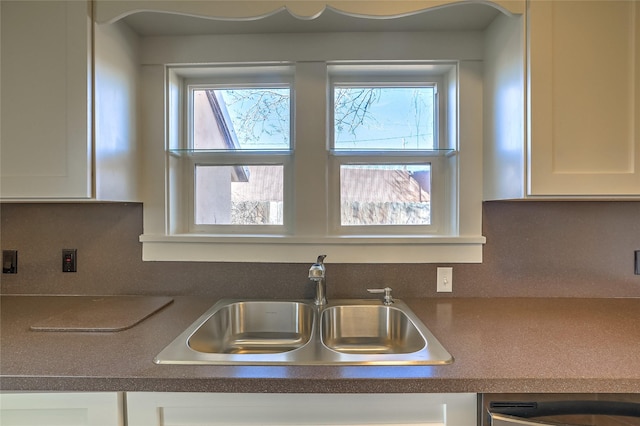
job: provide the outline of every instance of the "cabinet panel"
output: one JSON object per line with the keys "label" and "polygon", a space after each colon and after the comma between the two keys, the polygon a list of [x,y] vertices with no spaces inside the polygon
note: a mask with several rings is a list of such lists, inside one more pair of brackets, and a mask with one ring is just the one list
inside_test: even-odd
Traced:
{"label": "cabinet panel", "polygon": [[90,28],[91,24],[89,3],[82,1],[1,1],[1,10],[1,117],[0,144],[2,178],[0,195],[4,198],[86,198],[91,196],[91,91]]}
{"label": "cabinet panel", "polygon": [[224,425],[368,425],[372,424],[391,425],[467,426],[476,424],[476,394],[258,394],[194,393],[127,393],[128,426]]}
{"label": "cabinet panel", "polygon": [[[265,0],[237,2],[220,0],[211,0],[206,2],[190,1],[150,0],[132,1],[95,0],[96,8],[96,22],[101,23],[113,22],[127,15],[141,11],[149,10],[196,16],[230,19],[243,19],[269,15],[286,7],[292,15],[309,19],[323,12],[327,7],[345,14],[375,16],[395,16],[406,15],[425,10],[438,8],[467,2],[463,0],[427,0],[367,2],[363,1],[345,1],[341,0],[333,1]],[[524,12],[525,4],[524,0],[475,0],[506,11],[519,14]]]}
{"label": "cabinet panel", "polygon": [[522,198],[525,194],[525,178],[526,174],[525,161],[525,58],[524,51],[525,41],[524,16],[510,17],[501,15],[496,18],[485,32],[483,112],[484,118],[483,171],[484,183],[483,194],[486,199],[507,199]]}
{"label": "cabinet panel", "polygon": [[532,0],[530,4],[530,34],[529,57],[530,61],[529,178],[529,195],[640,195],[640,140],[638,124],[640,120],[640,27],[640,5],[635,1],[544,1]]}
{"label": "cabinet panel", "polygon": [[57,426],[123,426],[122,413],[121,395],[117,393],[8,393],[0,395],[0,423],[4,426],[40,426],[44,425]]}
{"label": "cabinet panel", "polygon": [[139,76],[139,52],[138,37],[123,21],[112,24],[94,26],[94,98],[95,102],[94,117],[94,154],[95,158],[94,173],[95,197],[100,200],[121,201],[136,201],[140,199],[138,184],[139,164],[142,149],[139,145],[138,120],[139,102],[138,98]]}

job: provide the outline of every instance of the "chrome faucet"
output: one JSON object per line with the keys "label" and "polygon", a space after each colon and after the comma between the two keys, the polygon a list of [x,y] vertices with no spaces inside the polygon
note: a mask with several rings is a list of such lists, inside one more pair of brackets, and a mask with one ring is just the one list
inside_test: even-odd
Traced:
{"label": "chrome faucet", "polygon": [[315,305],[324,305],[327,303],[326,294],[326,285],[325,274],[326,270],[325,266],[323,262],[327,255],[319,255],[316,262],[311,266],[309,270],[309,280],[316,282],[316,296],[314,301]]}

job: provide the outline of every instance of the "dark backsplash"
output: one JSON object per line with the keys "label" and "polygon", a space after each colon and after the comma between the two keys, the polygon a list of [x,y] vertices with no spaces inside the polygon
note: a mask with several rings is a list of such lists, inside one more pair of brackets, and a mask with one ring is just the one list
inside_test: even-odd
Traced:
{"label": "dark backsplash", "polygon": [[[397,298],[452,296],[458,297],[640,297],[640,276],[633,273],[633,250],[640,250],[640,202],[556,201],[523,201],[519,202],[485,202],[483,208],[483,234],[487,237],[483,264],[332,264],[327,257],[327,277],[328,297],[369,297],[365,288],[391,286]],[[19,253],[19,274],[2,274],[0,291],[4,294],[69,294],[198,295],[218,297],[287,298],[312,297],[313,287],[306,277],[310,264],[261,263],[145,262],[141,261],[142,205],[134,203],[20,204],[0,203],[1,224],[0,237],[2,249],[17,249]],[[453,294],[439,294],[435,292],[436,266],[453,266]],[[61,273],[61,252],[63,248],[78,248],[78,272]]]}

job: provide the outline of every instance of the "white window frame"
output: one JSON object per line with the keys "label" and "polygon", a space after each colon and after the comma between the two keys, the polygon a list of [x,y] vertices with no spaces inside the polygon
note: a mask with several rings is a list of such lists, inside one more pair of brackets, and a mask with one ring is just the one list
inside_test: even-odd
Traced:
{"label": "white window frame", "polygon": [[[187,163],[183,171],[185,184],[183,188],[188,194],[187,208],[185,210],[185,226],[189,233],[211,235],[285,235],[290,233],[293,212],[291,208],[293,196],[292,191],[292,158],[291,154],[272,152],[259,152],[244,153],[202,153],[190,155],[185,159]],[[221,224],[196,224],[194,220],[196,199],[195,193],[196,183],[195,166],[224,166],[242,165],[252,166],[253,165],[282,166],[284,175],[283,182],[283,217],[283,225],[243,225]]]}
{"label": "white window frame", "polygon": [[[172,225],[167,232],[174,235],[261,235],[285,235],[290,233],[292,218],[292,169],[293,141],[288,149],[275,150],[219,151],[194,148],[193,131],[193,90],[207,88],[290,87],[293,95],[292,64],[213,64],[195,66],[191,65],[172,65],[167,67],[167,106],[168,114],[167,123],[169,139],[167,152],[169,157],[168,178],[170,184],[168,206],[168,222]],[[283,194],[285,207],[284,216],[285,222],[281,225],[207,225],[195,223],[195,193],[196,181],[195,168],[200,165],[282,165],[284,170],[284,184]],[[293,140],[293,123],[290,123],[290,136]],[[291,108],[294,108],[292,95]]]}
{"label": "white window frame", "polygon": [[[172,261],[291,262],[307,263],[319,254],[328,254],[327,263],[478,263],[482,261],[482,246],[485,240],[481,233],[482,188],[482,63],[477,60],[456,59],[459,53],[463,57],[472,38],[453,43],[446,58],[439,57],[441,51],[427,46],[433,40],[423,33],[398,35],[399,39],[415,38],[419,42],[407,44],[405,49],[394,49],[394,43],[367,51],[368,37],[344,33],[330,38],[316,34],[297,34],[291,46],[282,46],[284,39],[276,35],[212,36],[198,37],[194,44],[189,36],[172,39],[168,51],[154,40],[150,44],[149,63],[143,61],[142,74],[145,123],[144,142],[150,149],[144,160],[146,180],[143,245],[143,260]],[[347,59],[352,62],[436,63],[443,59],[458,70],[446,75],[444,84],[448,99],[456,100],[447,104],[446,134],[459,150],[437,158],[443,165],[455,171],[447,177],[446,185],[459,190],[451,200],[451,225],[439,235],[338,235],[328,222],[330,197],[324,188],[319,194],[311,190],[294,196],[294,225],[291,233],[265,235],[253,234],[230,235],[189,233],[183,225],[185,196],[176,173],[180,163],[172,153],[184,132],[168,124],[182,114],[172,101],[182,96],[175,81],[186,76],[176,76],[174,64],[221,64],[225,66],[247,62],[246,52],[253,52],[253,64],[266,64],[271,60],[274,65],[295,63],[298,69],[304,68],[304,78],[294,78],[294,130],[293,180],[296,187],[310,173],[322,181],[328,181],[332,173],[329,159],[327,65]],[[322,156],[326,161],[310,170],[301,168],[300,156]],[[298,97],[321,98],[327,102],[295,110]],[[298,147],[304,143],[314,147],[304,154]],[[316,47],[312,50],[318,58],[309,58],[309,45]],[[203,50],[205,46],[224,46],[224,49]],[[166,126],[153,126],[163,119]],[[341,38],[350,42],[340,43]]]}
{"label": "white window frame", "polygon": [[[291,92],[291,112],[294,108],[292,72],[294,68],[290,65],[277,66],[248,64],[241,66],[215,66],[189,67],[187,74],[183,68],[176,72],[186,75],[196,73],[199,78],[185,78],[182,89],[185,96],[181,99],[186,103],[179,106],[185,111],[184,118],[186,125],[180,127],[184,129],[184,137],[176,143],[186,151],[181,188],[187,192],[187,207],[181,216],[185,222],[183,228],[188,229],[187,233],[215,235],[283,235],[291,233],[293,217],[293,175],[293,111],[291,115],[289,133],[290,143],[288,148],[277,150],[257,150],[217,152],[195,149],[193,130],[193,90],[207,88],[211,89],[265,87],[289,88]],[[284,221],[282,225],[236,225],[195,224],[196,184],[195,166],[222,166],[224,165],[281,165],[283,169],[283,186]]]}
{"label": "white window frame", "polygon": [[[444,188],[447,177],[445,159],[422,152],[416,151],[406,151],[399,155],[389,155],[369,153],[350,154],[334,153],[330,159],[330,171],[329,176],[330,192],[329,226],[333,235],[370,237],[375,236],[385,236],[389,237],[425,235],[436,237],[440,235],[447,235],[443,231],[449,229],[450,223],[445,219],[450,209],[446,201],[450,196]],[[344,165],[422,165],[429,164],[433,182],[438,182],[431,186],[431,210],[430,214],[431,223],[427,225],[348,225],[341,225],[340,175],[340,167]]]}
{"label": "white window frame", "polygon": [[[457,198],[457,188],[447,188],[448,174],[455,172],[455,167],[448,165],[445,157],[457,154],[457,141],[449,139],[447,133],[447,91],[444,90],[446,73],[456,73],[456,63],[435,63],[430,61],[425,63],[393,63],[379,62],[368,64],[337,63],[329,65],[329,88],[330,98],[329,107],[333,110],[334,106],[333,93],[336,86],[347,85],[373,87],[432,87],[436,90],[435,127],[435,147],[431,150],[406,150],[393,152],[378,150],[348,151],[335,149],[334,120],[332,111],[329,112],[330,124],[330,206],[329,216],[330,228],[335,235],[373,235],[378,234],[382,236],[448,235],[456,225],[453,221],[451,199]],[[430,165],[433,184],[431,188],[431,225],[393,225],[341,226],[340,191],[340,166],[352,164],[426,164]]]}

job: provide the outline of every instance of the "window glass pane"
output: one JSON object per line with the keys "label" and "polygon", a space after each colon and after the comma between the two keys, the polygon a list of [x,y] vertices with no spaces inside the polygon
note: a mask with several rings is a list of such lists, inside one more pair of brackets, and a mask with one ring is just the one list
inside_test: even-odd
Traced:
{"label": "window glass pane", "polygon": [[192,91],[193,111],[193,148],[215,150],[263,150],[290,149],[290,88],[235,88],[233,89],[197,89]]}
{"label": "window glass pane", "polygon": [[217,166],[203,165],[196,165],[195,204],[195,224],[202,225],[224,224],[229,225],[283,225],[283,166],[243,165]]}
{"label": "window glass pane", "polygon": [[340,170],[341,226],[376,225],[431,225],[431,206],[430,202],[431,184],[431,167],[428,163],[420,165],[341,165]]}
{"label": "window glass pane", "polygon": [[428,150],[436,148],[434,103],[435,87],[357,87],[340,85],[334,87],[334,149],[339,150]]}

